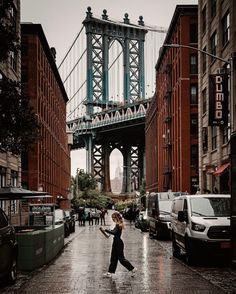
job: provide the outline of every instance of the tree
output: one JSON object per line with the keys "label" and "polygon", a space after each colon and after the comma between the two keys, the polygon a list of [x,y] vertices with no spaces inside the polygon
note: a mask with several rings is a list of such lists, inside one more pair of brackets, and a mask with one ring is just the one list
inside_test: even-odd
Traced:
{"label": "tree", "polygon": [[[28,151],[33,143],[39,138],[39,124],[35,113],[30,105],[29,98],[22,94],[21,84],[6,77],[1,74],[0,79],[0,152],[4,152],[9,151],[14,154],[18,155],[23,151]],[[11,51],[16,53],[20,48],[19,43],[19,39],[17,36],[17,29],[12,14],[14,7],[13,0],[2,0],[0,3],[0,62],[8,62],[9,52]]]}
{"label": "tree", "polygon": [[95,178],[92,174],[84,172],[84,170],[78,170],[76,177],[76,182],[77,186],[80,191],[85,191],[90,189],[94,190],[96,188],[97,182]]}
{"label": "tree", "polygon": [[39,130],[40,126],[38,122],[37,117],[30,105],[29,99],[25,95],[21,94],[21,86],[19,82],[13,81],[7,78],[3,78],[0,82],[0,148],[0,152],[9,151],[15,154],[19,154],[23,151],[27,151],[31,148],[31,144],[35,143],[39,138]]}
{"label": "tree", "polygon": [[17,36],[15,24],[10,18],[10,9],[13,9],[14,5],[13,4],[13,0],[4,0],[0,2],[0,61],[3,61],[7,59],[10,51],[12,51],[16,52],[20,49],[19,43],[19,39]]}
{"label": "tree", "polygon": [[84,172],[83,170],[78,170],[76,177],[72,177],[72,183],[74,188],[73,191],[73,196],[72,202],[74,207],[77,208],[81,206],[86,206],[95,207],[99,209],[106,207],[108,207],[111,203],[112,202],[111,198],[100,194],[100,192],[96,190],[97,182],[95,178],[92,174]]}

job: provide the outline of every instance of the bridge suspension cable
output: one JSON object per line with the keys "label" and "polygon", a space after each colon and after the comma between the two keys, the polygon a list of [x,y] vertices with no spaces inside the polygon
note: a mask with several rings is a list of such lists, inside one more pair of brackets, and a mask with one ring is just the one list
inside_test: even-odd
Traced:
{"label": "bridge suspension cable", "polygon": [[75,39],[67,52],[65,56],[62,60],[58,67],[59,70],[60,68],[66,59],[73,47],[79,37],[82,32],[84,28],[84,24],[81,29]]}
{"label": "bridge suspension cable", "polygon": [[80,57],[77,62],[76,62],[74,66],[69,73],[66,78],[63,82],[64,84],[66,82],[76,68],[79,63],[82,59],[84,55],[87,50],[88,49],[85,49]]}

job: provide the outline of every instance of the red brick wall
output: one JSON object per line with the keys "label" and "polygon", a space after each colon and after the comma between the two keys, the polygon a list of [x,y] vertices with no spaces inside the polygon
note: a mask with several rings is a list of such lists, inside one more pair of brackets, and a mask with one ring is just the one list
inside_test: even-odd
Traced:
{"label": "red brick wall", "polygon": [[145,129],[146,154],[146,189],[148,192],[152,192],[157,191],[158,186],[157,185],[158,180],[157,175],[157,166],[158,162],[157,157],[157,105],[155,97],[154,97],[151,102],[146,116]]}
{"label": "red brick wall", "polygon": [[[190,105],[190,84],[193,83],[197,84],[197,74],[190,76],[190,53],[197,53],[188,49],[181,48],[165,48],[159,58],[156,67],[156,91],[155,95],[156,103],[156,120],[147,118],[146,123],[146,142],[147,190],[149,191],[150,187],[155,187],[159,191],[165,191],[169,189],[173,191],[192,191],[191,182],[191,176],[197,176],[197,169],[191,167],[191,144],[197,144],[197,136],[191,136],[190,131],[190,123],[191,113],[197,113],[198,109],[197,105]],[[197,7],[189,13],[183,9],[181,13],[176,12],[167,35],[166,43],[173,44],[191,45],[190,40],[190,23],[197,22]],[[156,144],[157,148],[157,155],[154,156],[152,146]],[[155,168],[151,167],[154,161],[157,171],[153,179],[153,172]],[[151,116],[154,111],[148,112],[147,116]],[[155,183],[158,177],[158,184]]]}
{"label": "red brick wall", "polygon": [[[33,150],[28,153],[28,170],[23,171],[24,176],[23,180],[28,184],[28,188],[32,190],[37,190],[40,186],[52,196],[52,199],[49,198],[44,201],[57,203],[57,196],[60,195],[67,199],[68,193],[68,189],[70,185],[70,156],[66,131],[66,101],[59,85],[58,78],[52,65],[50,49],[45,44],[42,40],[41,35],[37,30],[30,33],[26,32],[25,35],[23,29],[22,36],[23,43],[28,54],[22,57],[22,72],[27,72],[28,80],[27,84],[28,94],[38,116],[41,125],[40,132],[41,138],[38,143],[33,146]],[[71,203],[67,200],[62,201],[64,208],[69,207]]]}

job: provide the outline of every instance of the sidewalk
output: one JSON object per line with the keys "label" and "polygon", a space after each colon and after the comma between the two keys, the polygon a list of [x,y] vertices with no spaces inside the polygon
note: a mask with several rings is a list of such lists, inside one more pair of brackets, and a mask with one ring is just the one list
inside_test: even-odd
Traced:
{"label": "sidewalk", "polygon": [[[12,286],[9,286],[4,288],[4,292],[1,292],[1,288],[0,291],[0,293],[19,293],[17,291],[27,282],[34,276],[47,268],[50,264],[54,262],[54,260],[58,258],[65,249],[74,239],[78,237],[79,234],[85,230],[85,227],[78,226],[78,224],[76,221],[75,232],[71,234],[66,238],[64,240],[64,246],[63,248],[55,258],[47,264],[43,266],[40,268],[33,270],[35,271],[28,272],[18,271],[18,275],[16,283]],[[11,291],[14,290],[14,292]]]}

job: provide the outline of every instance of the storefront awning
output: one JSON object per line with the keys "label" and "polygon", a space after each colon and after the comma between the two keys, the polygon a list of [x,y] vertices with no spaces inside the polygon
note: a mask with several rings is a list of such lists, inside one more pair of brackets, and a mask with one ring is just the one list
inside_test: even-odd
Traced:
{"label": "storefront awning", "polygon": [[214,173],[215,176],[220,176],[225,170],[225,169],[229,167],[230,163],[224,163],[226,164],[222,164]]}
{"label": "storefront awning", "polygon": [[[44,198],[48,197],[48,192],[33,191],[21,188],[22,187],[17,187],[8,186],[4,187],[0,187],[0,200],[12,200],[29,199]],[[49,197],[51,197],[50,195]]]}

